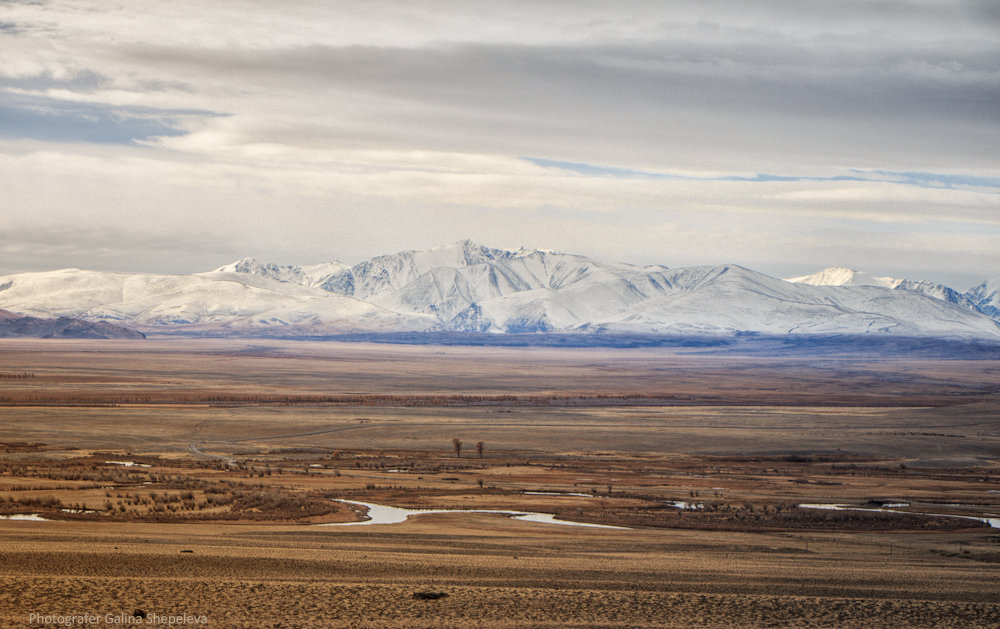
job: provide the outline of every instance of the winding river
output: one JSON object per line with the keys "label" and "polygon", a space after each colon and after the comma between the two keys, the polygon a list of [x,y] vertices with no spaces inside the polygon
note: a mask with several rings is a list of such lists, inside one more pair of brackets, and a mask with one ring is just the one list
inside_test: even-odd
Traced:
{"label": "winding river", "polygon": [[385,524],[397,524],[403,522],[412,516],[447,513],[482,513],[506,515],[518,520],[550,524],[609,529],[629,530],[625,527],[578,522],[557,519],[551,514],[521,511],[480,509],[409,509],[371,503],[338,499],[341,503],[366,507],[368,520],[353,522],[327,523],[316,526],[351,526]]}

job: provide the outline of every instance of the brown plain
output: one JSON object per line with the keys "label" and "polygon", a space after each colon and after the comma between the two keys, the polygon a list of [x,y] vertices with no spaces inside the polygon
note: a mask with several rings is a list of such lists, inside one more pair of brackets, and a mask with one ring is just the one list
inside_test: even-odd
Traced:
{"label": "brown plain", "polygon": [[[827,357],[763,357],[678,349],[571,349],[415,346],[308,342],[208,340],[72,341],[0,341],[0,514],[38,514],[52,521],[0,520],[0,627],[47,626],[29,614],[129,617],[139,609],[159,617],[205,617],[212,627],[453,626],[748,627],[1000,627],[1000,534],[971,518],[1000,517],[1000,361]],[[629,527],[608,529],[526,522],[484,513],[427,514],[391,526],[317,527],[313,524],[354,521],[363,515],[335,498],[415,508],[520,510],[553,513],[564,520]],[[900,513],[830,511],[798,508],[802,502],[876,507],[891,502]],[[452,440],[466,444],[458,458]],[[678,509],[675,500],[702,507]]]}

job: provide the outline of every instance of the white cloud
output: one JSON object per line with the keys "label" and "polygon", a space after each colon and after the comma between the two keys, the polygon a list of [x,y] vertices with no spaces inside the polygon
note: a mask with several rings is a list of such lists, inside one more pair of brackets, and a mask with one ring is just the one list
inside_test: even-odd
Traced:
{"label": "white cloud", "polygon": [[[22,249],[0,260],[7,267],[90,266],[87,246],[71,247],[73,235],[98,230],[122,240],[120,250],[94,254],[98,263],[126,268],[196,271],[247,253],[289,261],[359,257],[472,237],[490,244],[544,246],[643,262],[739,262],[762,269],[802,270],[855,260],[917,265],[942,251],[940,277],[1000,274],[983,250],[1000,222],[1000,196],[985,188],[919,188],[909,182],[805,181],[691,181],[564,172],[527,163],[524,156],[708,178],[763,173],[827,179],[862,169],[999,177],[1000,45],[985,2],[694,2],[662,3],[328,2],[135,2],[116,6],[57,1],[39,5],[9,2],[0,7],[0,90],[13,110],[0,109],[0,185],[4,187],[7,227],[40,243],[50,231],[53,245]],[[75,104],[94,114],[90,135],[108,127],[110,145],[71,144],[55,124],[44,137],[28,135],[24,117],[52,103]],[[179,134],[148,139],[156,124]],[[118,119],[150,123],[111,126]],[[133,131],[132,145],[117,139]]]}

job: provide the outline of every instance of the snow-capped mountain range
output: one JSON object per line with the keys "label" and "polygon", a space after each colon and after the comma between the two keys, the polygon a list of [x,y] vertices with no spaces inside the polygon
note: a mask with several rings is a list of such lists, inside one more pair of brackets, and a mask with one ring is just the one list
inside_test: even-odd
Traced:
{"label": "snow-capped mountain range", "polygon": [[284,266],[244,259],[208,272],[191,275],[124,274],[73,269],[0,277],[0,308],[32,316],[65,316],[123,324],[150,333],[270,335],[321,335],[358,332],[564,332],[725,335],[746,331],[770,334],[877,334],[1000,339],[1000,280],[992,280],[964,293],[933,283],[871,276],[846,269],[831,268],[812,275],[782,280],[734,264],[677,268],[600,262],[583,256],[532,249],[506,250],[463,241],[450,246],[378,256],[352,266],[336,262],[305,266]]}

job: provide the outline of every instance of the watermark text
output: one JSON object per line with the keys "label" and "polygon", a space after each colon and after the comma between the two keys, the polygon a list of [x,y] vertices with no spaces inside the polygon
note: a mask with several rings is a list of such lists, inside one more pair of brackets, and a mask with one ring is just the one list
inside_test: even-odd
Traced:
{"label": "watermark text", "polygon": [[208,625],[209,619],[206,615],[186,613],[128,612],[116,612],[100,614],[86,613],[33,613],[28,614],[28,622],[30,626],[74,627],[101,626],[119,627],[124,626],[159,626],[163,627],[178,626],[203,626]]}

